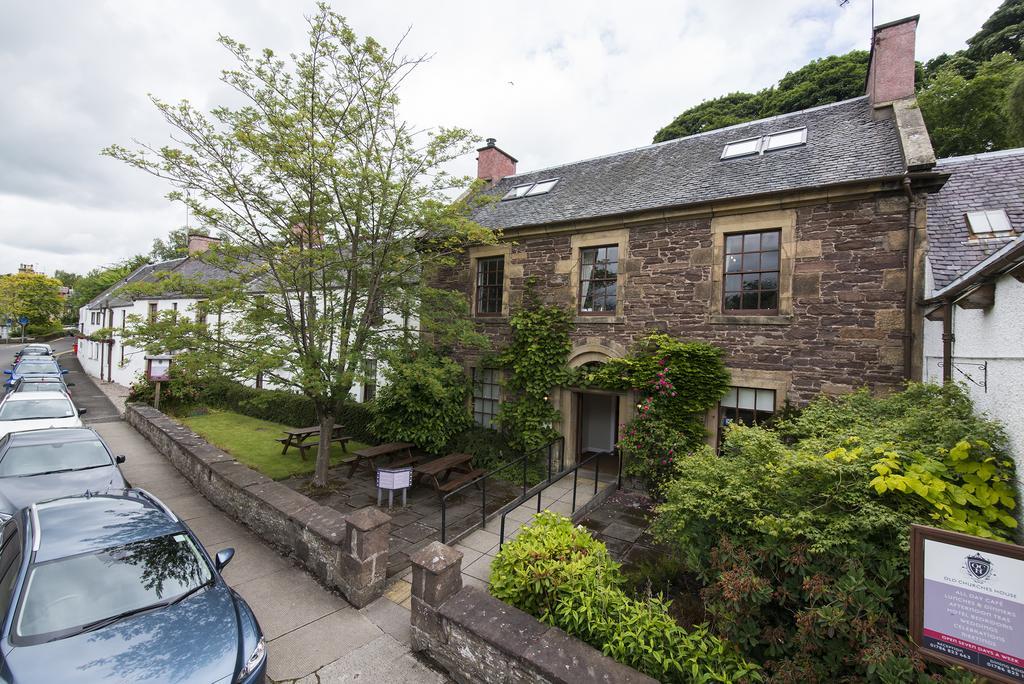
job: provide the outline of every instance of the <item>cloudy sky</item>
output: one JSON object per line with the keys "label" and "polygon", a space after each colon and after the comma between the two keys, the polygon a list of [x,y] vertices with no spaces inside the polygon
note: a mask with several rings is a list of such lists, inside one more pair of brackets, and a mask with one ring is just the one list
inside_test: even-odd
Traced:
{"label": "cloudy sky", "polygon": [[[333,0],[357,32],[391,44],[410,28],[405,51],[434,55],[408,83],[403,95],[405,117],[421,126],[460,125],[490,138],[519,159],[521,171],[649,144],[654,133],[686,107],[728,92],[758,90],[813,58],[869,47],[870,0],[825,0],[525,1],[509,4],[443,1],[363,2]],[[255,48],[270,47],[281,53],[300,49],[313,0],[48,0],[0,0],[0,274],[27,262],[51,275],[56,268],[81,272],[148,250],[153,239],[185,224],[185,209],[166,200],[167,186],[98,153],[110,143],[162,142],[169,132],[147,99],[148,92],[170,101],[185,98],[206,109],[226,101],[227,93],[217,76],[231,62],[215,38],[223,32]],[[1000,0],[876,0],[876,24],[920,12],[917,57],[922,60],[962,47]],[[475,159],[467,156],[458,171],[474,173]]]}

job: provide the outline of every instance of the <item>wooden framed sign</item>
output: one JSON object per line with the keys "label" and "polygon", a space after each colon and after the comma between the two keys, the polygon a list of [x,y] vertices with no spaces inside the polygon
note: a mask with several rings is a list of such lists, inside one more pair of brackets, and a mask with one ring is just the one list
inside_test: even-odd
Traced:
{"label": "wooden framed sign", "polygon": [[172,355],[154,355],[145,357],[147,362],[146,371],[146,375],[149,380],[155,382],[162,382],[170,380],[170,367],[172,359]]}
{"label": "wooden framed sign", "polygon": [[1015,683],[1024,682],[1024,547],[914,524],[911,530],[910,628],[913,641],[921,656],[943,664],[963,667],[996,682]]}

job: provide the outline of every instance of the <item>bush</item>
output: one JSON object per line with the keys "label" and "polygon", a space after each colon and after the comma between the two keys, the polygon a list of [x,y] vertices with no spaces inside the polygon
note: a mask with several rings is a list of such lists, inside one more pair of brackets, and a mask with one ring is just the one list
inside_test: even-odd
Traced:
{"label": "bush", "polygon": [[624,581],[619,565],[610,557],[604,544],[595,540],[581,527],[574,527],[570,519],[545,511],[523,528],[517,537],[503,546],[492,563],[490,590],[493,595],[586,642],[618,661],[665,682],[719,682],[760,681],[759,669],[746,661],[727,643],[708,633],[703,624],[687,632],[670,617],[667,603],[659,597],[642,600],[631,598],[621,588]]}
{"label": "bush", "polygon": [[376,399],[376,414],[372,423],[372,430],[384,440],[410,442],[428,453],[441,454],[453,437],[473,424],[468,409],[470,390],[463,368],[453,360],[427,352],[390,360],[385,371],[386,383],[380,390]]}
{"label": "bush", "polygon": [[[489,471],[500,467],[520,458],[522,454],[513,447],[508,438],[499,431],[476,425],[455,436],[446,448],[448,453],[468,453],[474,455],[473,466]],[[527,478],[528,486],[533,486],[547,477],[546,451],[533,452],[535,457],[527,465]],[[497,476],[501,479],[519,484],[522,480],[522,466],[507,469]],[[554,463],[552,468],[557,470],[558,464]]]}
{"label": "bush", "polygon": [[764,665],[778,681],[929,681],[925,666],[909,649],[907,633],[907,593],[909,569],[909,524],[922,523],[1012,540],[1017,523],[1006,513],[1014,507],[1012,461],[1005,453],[1005,440],[999,427],[973,415],[969,399],[958,387],[911,386],[904,392],[880,400],[863,391],[838,400],[821,399],[774,430],[736,426],[729,428],[721,458],[707,449],[687,459],[669,486],[654,527],[658,540],[675,546],[687,570],[696,573],[705,585],[702,595],[715,629]]}

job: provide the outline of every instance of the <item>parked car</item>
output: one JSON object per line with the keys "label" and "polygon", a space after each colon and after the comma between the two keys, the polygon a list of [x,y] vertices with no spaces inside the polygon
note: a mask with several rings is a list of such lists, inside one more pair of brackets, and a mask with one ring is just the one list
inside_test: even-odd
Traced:
{"label": "parked car", "polygon": [[6,616],[0,628],[0,672],[8,682],[61,682],[67,684],[102,681],[255,683],[264,681],[268,661],[262,630],[247,603],[226,584],[219,573],[235,554],[232,548],[219,551],[213,561],[188,527],[151,494],[136,488],[118,492],[58,499],[24,508],[3,526],[0,550],[0,587],[9,588],[0,595],[0,611]]}
{"label": "parked car", "polygon": [[12,393],[21,392],[58,391],[71,395],[69,388],[75,385],[75,383],[66,383],[61,376],[34,376],[33,375],[20,377],[17,381],[12,381],[12,384],[8,391]]}
{"label": "parked car", "polygon": [[20,509],[39,501],[89,492],[103,492],[113,489],[121,490],[128,486],[118,466],[126,460],[124,456],[114,456],[95,430],[84,427],[43,429],[9,433],[0,440],[0,522],[7,520]]}
{"label": "parked car", "polygon": [[49,357],[27,357],[16,364],[13,370],[5,370],[3,374],[11,376],[5,383],[5,386],[11,387],[15,381],[21,377],[32,376],[52,376],[61,377],[69,371],[60,367],[56,361]]}
{"label": "parked car", "polygon": [[82,427],[80,416],[86,413],[86,409],[77,409],[67,395],[62,392],[30,392],[8,393],[0,402],[0,438],[9,433],[53,427]]}
{"label": "parked car", "polygon": [[52,348],[49,344],[31,344],[24,347],[15,353],[12,365],[16,365],[23,357],[40,356],[52,356],[53,352]]}

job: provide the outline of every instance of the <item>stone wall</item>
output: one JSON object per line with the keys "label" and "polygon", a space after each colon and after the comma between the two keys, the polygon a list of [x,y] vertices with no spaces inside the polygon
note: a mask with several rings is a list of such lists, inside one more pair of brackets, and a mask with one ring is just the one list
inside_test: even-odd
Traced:
{"label": "stone wall", "polygon": [[340,590],[352,605],[362,607],[382,595],[386,578],[390,517],[373,507],[364,508],[347,516],[324,506],[240,463],[184,426],[149,406],[129,403],[124,418],[157,448],[197,490],[216,506],[251,529],[264,540],[292,555],[327,586]]}
{"label": "stone wall", "polygon": [[[792,240],[783,252],[783,262],[789,262],[789,279],[783,266],[783,297],[789,289],[786,315],[741,317],[716,315],[721,294],[714,281],[716,253],[714,218],[653,221],[624,227],[629,240],[619,266],[624,274],[620,291],[622,314],[599,319],[577,315],[573,347],[626,348],[650,332],[665,332],[677,338],[707,341],[724,348],[729,368],[774,375],[778,385],[787,388],[777,400],[802,404],[821,392],[843,392],[865,385],[877,390],[896,389],[903,381],[902,355],[908,202],[902,195],[892,194],[792,208]],[[571,231],[521,237],[511,230],[506,238],[513,241],[507,265],[511,310],[519,306],[527,281],[534,281],[543,300],[575,308],[573,281],[578,278]],[[439,276],[439,285],[471,294],[472,276],[468,258]],[[499,349],[508,339],[507,317],[479,318],[480,325]],[[727,217],[740,231],[746,216],[757,225],[758,213]]]}
{"label": "stone wall", "polygon": [[540,682],[563,684],[587,682],[614,684],[655,684],[655,680],[609,658],[590,646],[570,637],[563,630],[545,625],[529,615],[492,597],[480,588],[462,586],[461,564],[462,554],[451,547],[435,542],[413,555],[412,612],[412,649],[423,653],[442,667],[460,684],[521,684]]}

